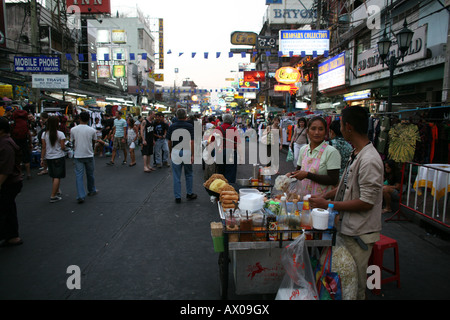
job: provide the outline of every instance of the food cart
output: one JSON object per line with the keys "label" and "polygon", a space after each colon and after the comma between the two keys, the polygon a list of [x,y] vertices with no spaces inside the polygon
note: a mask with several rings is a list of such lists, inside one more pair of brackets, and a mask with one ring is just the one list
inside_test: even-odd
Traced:
{"label": "food cart", "polygon": [[[222,300],[228,298],[230,267],[233,277],[236,295],[263,294],[276,294],[284,277],[285,273],[281,260],[282,250],[296,238],[291,235],[295,234],[298,235],[306,231],[297,229],[279,230],[258,230],[244,231],[240,230],[232,231],[226,229],[226,214],[220,202],[219,195],[205,188],[210,195],[217,206],[220,218],[220,222],[215,223],[216,233],[216,237],[213,236],[215,250],[219,255],[218,263],[219,267],[220,292]],[[307,248],[318,247],[325,247],[334,246],[336,241],[336,228],[324,230],[308,229],[309,239],[305,241]],[[270,241],[269,235],[274,233],[278,234],[276,241]],[[250,235],[250,242],[248,238],[242,241],[242,235]],[[266,214],[265,209],[253,213]],[[290,237],[283,237],[282,234],[288,234]],[[321,237],[326,233],[327,237]],[[235,240],[237,236],[240,240]]]}

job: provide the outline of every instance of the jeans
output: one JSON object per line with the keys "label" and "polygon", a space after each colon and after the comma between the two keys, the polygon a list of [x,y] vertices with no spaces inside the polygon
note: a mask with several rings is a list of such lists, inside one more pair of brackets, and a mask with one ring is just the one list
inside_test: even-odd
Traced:
{"label": "jeans", "polygon": [[[181,177],[183,166],[184,170],[186,182],[186,190],[187,194],[192,194],[193,186],[193,168],[192,164],[180,163],[182,164],[177,164],[172,160],[172,168],[173,180],[174,194],[175,198],[181,198]],[[171,158],[175,160],[178,156],[183,158],[183,156],[190,160],[190,151],[184,151],[184,155],[183,150],[179,150],[173,149],[172,152]]]}
{"label": "jeans", "polygon": [[76,179],[77,195],[77,199],[85,199],[86,193],[83,180],[84,176],[84,172],[86,171],[87,183],[87,188],[89,193],[96,192],[94,173],[95,165],[93,156],[92,158],[74,158],[75,170]]}
{"label": "jeans", "polygon": [[[168,157],[169,153],[168,144],[166,139],[159,139],[155,141],[154,151],[155,155],[154,157],[156,165],[162,165],[160,164],[165,163],[168,161]],[[162,158],[162,162],[161,159],[161,152],[163,152]]]}

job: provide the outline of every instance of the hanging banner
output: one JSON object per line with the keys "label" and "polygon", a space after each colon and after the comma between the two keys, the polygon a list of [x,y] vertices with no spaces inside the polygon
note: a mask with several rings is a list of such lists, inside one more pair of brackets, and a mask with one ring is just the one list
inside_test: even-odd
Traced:
{"label": "hanging banner", "polygon": [[159,69],[164,69],[164,23],[163,19],[159,19]]}
{"label": "hanging banner", "polygon": [[323,55],[327,51],[329,51],[330,41],[330,34],[329,30],[280,30],[279,35],[279,50],[282,54],[282,57],[300,56],[309,55]]}

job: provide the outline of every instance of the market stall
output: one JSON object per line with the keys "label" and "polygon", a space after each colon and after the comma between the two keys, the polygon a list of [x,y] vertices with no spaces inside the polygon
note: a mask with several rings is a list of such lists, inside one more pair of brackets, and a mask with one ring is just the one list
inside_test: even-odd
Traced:
{"label": "market stall", "polygon": [[[316,214],[320,209],[310,210],[308,201],[299,202],[295,195],[284,192],[277,194],[273,187],[280,188],[278,181],[273,185],[255,184],[249,184],[244,186],[227,184],[225,177],[215,174],[205,184],[205,189],[211,196],[212,201],[217,205],[220,221],[211,223],[211,231],[215,250],[219,255],[219,269],[221,298],[226,299],[228,295],[230,267],[233,275],[235,291],[237,295],[258,294],[275,294],[279,289],[285,273],[281,260],[283,249],[301,236],[305,236],[307,248],[334,246],[336,239],[336,229],[328,211]],[[249,182],[258,180],[249,178]]]}

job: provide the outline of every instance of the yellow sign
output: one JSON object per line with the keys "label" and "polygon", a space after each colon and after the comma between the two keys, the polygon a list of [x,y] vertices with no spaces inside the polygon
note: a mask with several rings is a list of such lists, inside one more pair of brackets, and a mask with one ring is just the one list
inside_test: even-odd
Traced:
{"label": "yellow sign", "polygon": [[301,75],[298,69],[290,67],[284,67],[277,70],[275,75],[275,79],[279,82],[285,84],[294,84],[300,81],[301,77]]}
{"label": "yellow sign", "polygon": [[155,79],[155,81],[163,82],[164,80],[164,74],[150,74],[149,77]]}
{"label": "yellow sign", "polygon": [[233,32],[231,36],[231,43],[235,45],[256,45],[258,34],[257,34],[253,32]]}
{"label": "yellow sign", "polygon": [[0,98],[5,97],[12,99],[13,97],[13,90],[12,85],[0,85]]}

